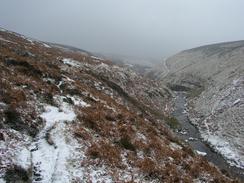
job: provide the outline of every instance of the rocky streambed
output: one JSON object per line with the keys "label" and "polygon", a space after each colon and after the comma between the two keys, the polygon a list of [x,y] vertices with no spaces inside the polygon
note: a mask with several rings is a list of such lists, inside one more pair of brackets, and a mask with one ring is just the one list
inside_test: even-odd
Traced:
{"label": "rocky streambed", "polygon": [[214,164],[224,173],[234,178],[238,178],[242,181],[244,181],[244,170],[236,167],[234,166],[230,166],[223,156],[216,152],[210,147],[208,143],[204,142],[199,131],[191,122],[188,117],[188,115],[186,111],[186,102],[187,104],[185,93],[183,92],[177,92],[176,94],[175,105],[175,109],[173,113],[173,115],[177,120],[179,124],[177,128],[178,129],[175,129],[177,136],[182,140],[188,143],[196,153],[205,157],[208,161],[213,163]]}

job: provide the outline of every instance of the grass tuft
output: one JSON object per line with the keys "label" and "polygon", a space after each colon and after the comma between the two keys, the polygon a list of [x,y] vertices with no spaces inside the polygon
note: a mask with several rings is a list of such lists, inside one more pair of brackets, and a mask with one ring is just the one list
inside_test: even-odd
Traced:
{"label": "grass tuft", "polygon": [[174,117],[167,117],[166,122],[170,127],[170,128],[175,129],[179,129],[181,126],[178,120]]}

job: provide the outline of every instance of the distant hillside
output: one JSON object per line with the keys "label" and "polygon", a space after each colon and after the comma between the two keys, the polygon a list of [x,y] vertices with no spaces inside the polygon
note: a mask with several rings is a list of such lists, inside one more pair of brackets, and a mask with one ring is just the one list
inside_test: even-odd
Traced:
{"label": "distant hillside", "polygon": [[[244,168],[244,115],[244,41],[237,41],[203,46],[184,51],[169,58],[162,64],[161,71],[157,73],[163,83],[167,84],[169,88],[175,91],[185,91],[188,93],[189,115],[193,123],[197,125],[202,133],[202,137],[213,145],[217,151],[221,152],[233,165]],[[216,139],[221,139],[221,143]]]}
{"label": "distant hillside", "polygon": [[[244,41],[238,41],[236,42],[222,43],[211,45],[204,46],[184,51],[170,58],[166,62],[167,66],[170,71],[167,78],[178,80],[176,79],[180,77],[173,77],[176,76],[180,76],[184,75],[184,77],[189,78],[188,74],[199,77],[202,79],[207,80],[212,79],[216,81],[221,80],[232,79],[228,77],[235,76],[242,73],[243,69],[243,60],[244,56],[243,51],[244,45]],[[236,75],[230,73],[235,71]]]}
{"label": "distant hillside", "polygon": [[92,55],[93,54],[85,50],[75,47],[67,45],[60,44],[54,43],[47,43],[50,45],[54,47],[56,47],[64,50],[65,51],[66,50],[67,51],[80,52],[82,54]]}

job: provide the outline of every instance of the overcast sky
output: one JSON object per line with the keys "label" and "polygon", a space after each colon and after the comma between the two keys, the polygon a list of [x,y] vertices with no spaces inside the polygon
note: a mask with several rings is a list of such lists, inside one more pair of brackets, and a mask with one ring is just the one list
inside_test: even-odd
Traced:
{"label": "overcast sky", "polygon": [[0,26],[41,40],[62,43],[72,45],[90,51],[123,55],[130,55],[136,57],[160,59],[176,53],[182,50],[206,44],[218,42],[240,40],[244,39],[244,0],[0,0]]}

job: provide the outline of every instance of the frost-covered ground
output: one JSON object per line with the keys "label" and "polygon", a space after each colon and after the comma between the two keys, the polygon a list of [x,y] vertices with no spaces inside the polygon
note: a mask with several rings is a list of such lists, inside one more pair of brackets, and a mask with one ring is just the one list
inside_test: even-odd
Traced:
{"label": "frost-covered ground", "polygon": [[109,61],[78,52],[67,49],[60,49],[54,44],[48,44],[8,31],[0,31],[0,35],[5,40],[1,40],[0,65],[1,69],[0,77],[0,182],[6,182],[59,182],[63,183],[98,182],[179,182],[210,182],[214,180],[222,182],[230,182],[231,180],[223,175],[212,165],[192,151],[189,147],[178,140],[165,125],[163,118],[172,109],[168,103],[170,95],[166,90],[162,89],[157,81],[151,80],[142,76],[126,66],[118,66]]}
{"label": "frost-covered ground", "polygon": [[[213,88],[206,92],[204,91],[197,100],[193,102],[195,107],[195,111],[201,111],[200,114],[194,112],[190,113],[190,117],[193,123],[199,126],[202,136],[204,140],[210,143],[214,149],[225,157],[231,165],[239,167],[244,169],[244,157],[243,153],[244,147],[244,122],[244,89],[243,80],[244,82],[243,76],[232,80],[233,81],[225,89]],[[208,117],[200,118],[195,117],[205,113]],[[218,93],[214,92],[218,89]],[[209,93],[214,93],[210,96]],[[209,95],[210,99],[206,97]],[[209,106],[206,108],[203,106]],[[211,103],[208,102],[211,101]]]}
{"label": "frost-covered ground", "polygon": [[[71,141],[67,145],[66,141],[68,137],[66,137],[68,133],[66,133],[67,124],[64,124],[73,121],[76,116],[72,109],[69,109],[68,106],[63,105],[59,108],[52,106],[45,106],[45,112],[41,116],[46,122],[45,126],[41,132],[37,136],[31,146],[31,152],[32,156],[31,160],[33,165],[34,172],[33,173],[33,178],[34,182],[69,182],[69,176],[68,169],[69,171],[68,163],[68,159],[72,157],[72,152],[75,147],[75,142]],[[69,140],[73,139],[70,136]]]}
{"label": "frost-covered ground", "polygon": [[[182,86],[192,90],[189,93],[189,103],[188,107],[189,117],[194,124],[198,127],[204,140],[210,143],[214,149],[223,155],[228,160],[230,164],[244,169],[244,122],[243,124],[244,118],[244,78],[243,74],[244,70],[244,53],[244,41],[237,41],[235,42],[223,43],[204,46],[184,51],[171,57],[167,61],[167,65],[169,72],[165,78],[161,78],[162,80],[170,85]],[[163,66],[162,69],[166,70]]]}
{"label": "frost-covered ground", "polygon": [[[52,182],[57,183],[84,182],[100,182],[113,182],[111,177],[107,172],[108,170],[106,166],[98,167],[97,168],[93,166],[83,167],[81,162],[86,159],[85,152],[86,148],[72,136],[71,128],[70,124],[75,120],[76,116],[74,109],[70,104],[63,102],[64,96],[54,96],[55,99],[58,106],[54,106],[43,104],[44,112],[40,116],[45,122],[45,126],[34,139],[25,135],[20,134],[16,131],[11,130],[8,132],[3,132],[16,136],[15,139],[3,141],[0,141],[1,163],[1,167],[14,164],[26,170],[31,169],[32,178],[32,182],[48,183]],[[71,97],[74,103],[74,106],[84,107],[88,107],[89,105],[81,99],[77,97]],[[4,175],[5,172],[0,172],[0,178]],[[0,181],[5,182],[2,178]],[[6,135],[5,138],[9,138]]]}

